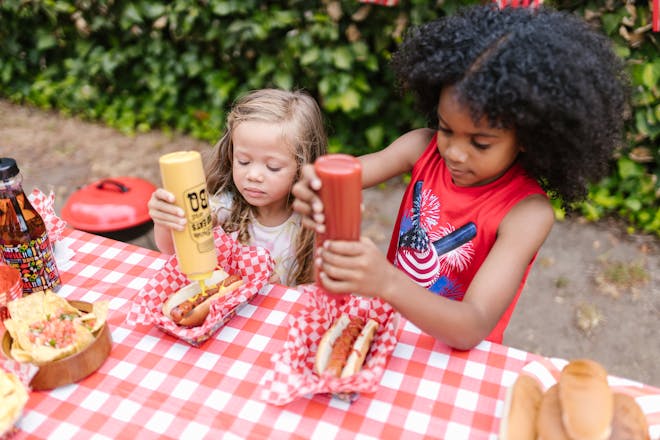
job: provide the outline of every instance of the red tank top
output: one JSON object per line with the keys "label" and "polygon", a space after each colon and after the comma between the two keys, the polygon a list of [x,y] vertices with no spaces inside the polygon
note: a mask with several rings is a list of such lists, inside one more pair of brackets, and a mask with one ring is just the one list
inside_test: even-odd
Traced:
{"label": "red tank top", "polygon": [[[412,279],[432,292],[461,301],[469,285],[494,244],[500,222],[515,204],[532,194],[545,194],[536,181],[528,176],[519,164],[512,166],[503,176],[488,184],[474,187],[460,187],[455,185],[447,168],[437,149],[435,135],[412,170],[411,182],[405,191],[393,232],[387,258]],[[529,264],[514,298],[486,340],[500,343],[534,260]]]}

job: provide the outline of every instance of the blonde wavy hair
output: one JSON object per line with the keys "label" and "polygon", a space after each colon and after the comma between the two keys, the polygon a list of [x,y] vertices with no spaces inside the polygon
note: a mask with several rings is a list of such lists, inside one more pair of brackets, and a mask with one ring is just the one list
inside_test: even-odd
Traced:
{"label": "blonde wavy hair", "polygon": [[[233,148],[232,135],[235,128],[244,121],[255,121],[282,124],[289,144],[294,147],[294,154],[297,164],[297,170],[295,178],[291,185],[299,178],[302,166],[313,162],[327,151],[327,137],[321,112],[317,102],[307,93],[301,90],[291,91],[276,89],[261,89],[250,92],[236,101],[227,116],[225,132],[210,152],[210,160],[205,161],[205,169],[209,193],[217,195],[227,193],[232,196],[234,202],[231,213],[221,226],[227,232],[238,231],[238,241],[248,245],[250,237],[248,230],[250,219],[255,212],[255,208],[247,203],[238,190],[232,178],[233,156]],[[300,226],[294,245],[296,260],[291,278],[297,284],[304,284],[313,281],[314,231]],[[294,198],[290,193],[286,204],[290,208]]]}

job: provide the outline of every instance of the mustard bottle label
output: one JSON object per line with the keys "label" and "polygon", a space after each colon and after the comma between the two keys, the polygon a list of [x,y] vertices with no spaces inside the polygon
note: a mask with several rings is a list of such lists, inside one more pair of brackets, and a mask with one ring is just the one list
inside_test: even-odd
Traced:
{"label": "mustard bottle label", "polygon": [[182,195],[182,199],[185,205],[189,226],[187,230],[191,238],[196,244],[199,252],[208,252],[213,250],[214,246],[212,231],[212,217],[209,205],[208,194],[205,183],[203,183],[184,191]]}

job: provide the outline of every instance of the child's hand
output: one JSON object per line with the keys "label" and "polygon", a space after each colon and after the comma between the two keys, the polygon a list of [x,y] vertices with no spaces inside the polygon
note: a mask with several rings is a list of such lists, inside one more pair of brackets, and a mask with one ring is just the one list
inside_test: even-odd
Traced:
{"label": "child's hand", "polygon": [[385,256],[370,239],[364,237],[359,241],[348,241],[326,240],[323,247],[319,249],[315,263],[320,270],[319,275],[321,283],[326,290],[336,293],[344,293],[348,292],[371,297],[381,297],[384,293],[390,278],[387,274],[392,270],[398,270],[388,262]]}
{"label": "child's hand", "polygon": [[155,225],[169,229],[182,231],[186,222],[185,211],[174,204],[175,199],[174,195],[164,189],[160,188],[153,192],[148,204],[149,214]]}
{"label": "child's hand", "polygon": [[314,230],[319,233],[325,232],[323,205],[317,193],[321,186],[321,182],[314,170],[313,165],[308,164],[302,167],[300,180],[295,183],[292,189],[292,193],[295,198],[292,206],[295,212],[298,212],[302,217],[303,226],[307,227]]}

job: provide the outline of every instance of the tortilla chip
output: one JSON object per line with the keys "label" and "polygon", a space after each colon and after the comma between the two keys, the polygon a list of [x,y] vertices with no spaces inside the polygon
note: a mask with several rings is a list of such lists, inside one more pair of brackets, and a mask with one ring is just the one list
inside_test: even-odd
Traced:
{"label": "tortilla chip", "polygon": [[25,405],[28,399],[28,394],[27,390],[16,375],[4,371],[0,368],[0,402],[3,402],[0,406],[0,437],[11,429],[20,416]]}
{"label": "tortilla chip", "polygon": [[83,315],[76,320],[81,323],[87,327],[91,333],[96,333],[104,325],[107,318],[108,313],[109,309],[109,301],[100,301],[93,304],[92,312]]}
{"label": "tortilla chip", "polygon": [[15,300],[9,302],[7,306],[11,317],[14,321],[31,323],[43,320],[50,314],[54,313],[58,310],[62,310],[68,313],[74,313],[79,315],[82,313],[74,307],[70,305],[68,301],[49,290],[42,292],[36,292]]}
{"label": "tortilla chip", "polygon": [[[13,340],[10,353],[13,358],[20,362],[30,362],[38,365],[61,359],[83,350],[93,342],[95,338],[94,333],[104,325],[108,315],[109,301],[103,301],[93,304],[92,313],[84,313],[73,306],[67,301],[50,290],[43,293],[35,293],[8,303],[12,317],[4,323]],[[32,341],[34,333],[30,326],[37,323],[44,323],[45,327],[52,325],[58,325],[62,319],[70,321],[73,328],[73,342],[63,347],[55,347]]]}
{"label": "tortilla chip", "polygon": [[83,313],[74,307],[65,299],[59,296],[51,290],[44,291],[43,299],[44,303],[44,309],[48,315],[59,311],[66,313],[81,315]]}

